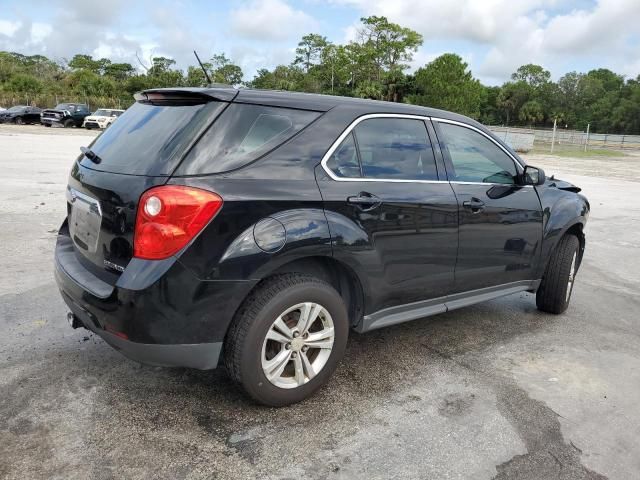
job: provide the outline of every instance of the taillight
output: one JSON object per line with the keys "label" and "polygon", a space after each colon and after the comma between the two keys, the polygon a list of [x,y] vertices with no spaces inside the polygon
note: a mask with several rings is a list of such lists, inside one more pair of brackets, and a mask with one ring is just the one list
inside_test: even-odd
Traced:
{"label": "taillight", "polygon": [[134,238],[134,257],[145,259],[164,259],[178,252],[204,228],[220,209],[223,203],[222,198],[216,194],[205,190],[186,186],[166,185],[147,190],[141,197],[138,206]]}

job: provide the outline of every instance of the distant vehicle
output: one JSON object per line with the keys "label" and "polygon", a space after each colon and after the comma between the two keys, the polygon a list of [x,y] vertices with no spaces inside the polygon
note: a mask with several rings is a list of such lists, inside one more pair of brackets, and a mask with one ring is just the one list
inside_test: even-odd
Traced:
{"label": "distant vehicle", "polygon": [[2,107],[0,107],[0,112],[5,111],[6,111],[6,109]]}
{"label": "distant vehicle", "polygon": [[88,106],[85,104],[69,103],[58,104],[54,109],[49,109],[43,110],[40,119],[40,121],[44,126],[49,127],[53,125],[59,125],[67,128],[75,126],[78,127],[82,127],[85,117],[89,116],[90,112]]}
{"label": "distant vehicle", "polygon": [[87,129],[97,128],[104,129],[108,128],[124,111],[119,109],[100,109],[95,112],[89,116],[84,119],[83,127]]}
{"label": "distant vehicle", "polygon": [[[566,311],[583,257],[590,204],[575,185],[545,175],[541,169],[528,165],[509,147],[478,122],[458,114],[412,105],[301,93],[222,88],[149,90],[136,95],[136,103],[117,120],[117,125],[82,149],[71,169],[66,190],[66,218],[59,231],[55,253],[55,274],[72,326],[90,329],[128,358],[153,365],[212,369],[224,362],[231,377],[255,399],[272,407],[301,401],[326,383],[344,355],[350,328],[361,333],[520,292],[535,292],[539,310],[556,314]],[[411,375],[409,365],[390,374]],[[413,355],[401,350],[396,355]]]}
{"label": "distant vehicle", "polygon": [[0,123],[13,123],[19,125],[37,123],[40,121],[41,108],[20,105],[12,107],[7,110],[3,110],[0,114]]}

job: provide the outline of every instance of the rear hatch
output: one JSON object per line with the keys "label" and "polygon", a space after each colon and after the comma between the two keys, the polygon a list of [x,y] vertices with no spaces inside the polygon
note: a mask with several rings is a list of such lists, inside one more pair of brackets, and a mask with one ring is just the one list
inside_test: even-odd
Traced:
{"label": "rear hatch", "polygon": [[70,175],[67,190],[68,229],[78,258],[86,267],[100,278],[113,284],[132,258],[134,229],[139,198],[144,191],[154,186],[164,184],[199,137],[235,96],[235,92],[227,92],[219,98],[193,90],[158,90],[136,95],[137,102],[123,114],[77,158]]}

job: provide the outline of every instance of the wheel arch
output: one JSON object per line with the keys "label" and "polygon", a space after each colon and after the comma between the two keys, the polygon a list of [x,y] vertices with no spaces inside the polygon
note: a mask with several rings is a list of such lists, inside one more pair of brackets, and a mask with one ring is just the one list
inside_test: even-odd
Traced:
{"label": "wheel arch", "polygon": [[576,236],[579,240],[580,246],[578,258],[578,267],[580,266],[583,257],[586,244],[586,240],[584,232],[586,221],[584,218],[580,217],[572,220],[562,227],[553,230],[550,234],[545,237],[543,244],[543,260],[540,266],[538,278],[544,277],[550,260],[553,253],[559,245],[561,239],[568,234]]}
{"label": "wheel arch", "polygon": [[364,314],[364,304],[365,292],[361,280],[354,270],[344,263],[330,256],[314,255],[293,259],[267,272],[263,272],[259,282],[247,293],[246,298],[266,281],[275,276],[290,273],[299,273],[311,275],[328,283],[337,290],[343,299],[347,308],[351,326],[356,325]]}

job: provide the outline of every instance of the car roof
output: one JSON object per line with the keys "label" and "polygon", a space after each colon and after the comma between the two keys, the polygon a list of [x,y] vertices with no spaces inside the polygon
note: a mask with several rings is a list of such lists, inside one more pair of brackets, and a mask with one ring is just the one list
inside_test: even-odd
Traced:
{"label": "car roof", "polygon": [[428,107],[399,103],[339,96],[274,90],[250,89],[237,89],[223,86],[217,87],[193,88],[194,87],[153,89],[143,92],[183,92],[210,97],[222,101],[252,104],[326,112],[336,107],[356,109],[359,114],[376,113],[391,113],[435,117],[458,121],[478,126],[480,124],[471,118],[451,112]]}

